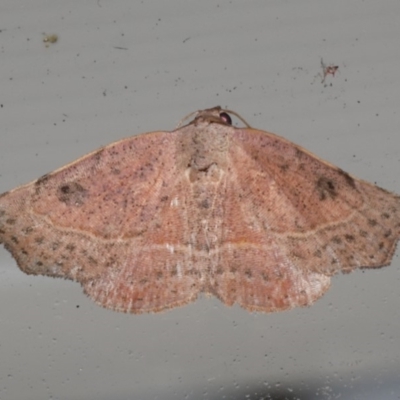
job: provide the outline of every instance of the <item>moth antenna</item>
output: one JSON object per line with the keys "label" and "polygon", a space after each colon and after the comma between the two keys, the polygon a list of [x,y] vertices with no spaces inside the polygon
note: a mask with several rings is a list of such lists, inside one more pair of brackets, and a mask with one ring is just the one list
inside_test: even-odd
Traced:
{"label": "moth antenna", "polygon": [[194,115],[195,115],[199,114],[200,110],[192,112],[191,113],[187,115],[179,121],[179,122],[175,129],[179,129],[182,125],[183,127],[184,122],[190,118]]}
{"label": "moth antenna", "polygon": [[[250,124],[242,117],[236,112],[231,110],[227,109],[220,108],[220,113],[226,112],[225,113],[231,114],[237,117],[240,121],[244,123],[247,128],[252,128]],[[176,129],[179,129],[182,125],[183,127],[184,122],[193,116],[197,116],[200,113],[204,111],[202,110],[198,110],[187,115],[179,121],[178,125],[177,125]]]}

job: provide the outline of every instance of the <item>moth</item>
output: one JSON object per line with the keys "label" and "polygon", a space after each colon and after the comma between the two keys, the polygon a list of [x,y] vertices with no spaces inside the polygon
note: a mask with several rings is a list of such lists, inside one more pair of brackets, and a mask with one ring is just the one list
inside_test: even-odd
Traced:
{"label": "moth", "polygon": [[244,127],[233,127],[230,115],[238,115],[219,106],[194,113],[192,121],[171,132],[160,131],[142,134],[112,143],[32,182],[0,195],[0,241],[12,254],[21,270],[28,274],[65,278],[79,282],[88,296],[101,306],[118,311],[137,313],[162,311],[194,301],[202,293],[213,295],[227,305],[237,304],[251,311],[274,312],[312,304],[328,290],[332,275],[360,268],[377,268],[390,264],[400,233],[400,196],[358,179],[285,139],[272,133],[251,128],[243,119]]}

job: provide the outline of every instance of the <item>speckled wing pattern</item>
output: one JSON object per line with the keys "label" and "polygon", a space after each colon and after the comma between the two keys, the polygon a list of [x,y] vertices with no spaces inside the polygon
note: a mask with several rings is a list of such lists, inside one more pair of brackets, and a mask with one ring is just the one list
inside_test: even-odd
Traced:
{"label": "speckled wing pattern", "polygon": [[228,305],[237,304],[249,310],[273,312],[311,304],[328,290],[331,276],[340,271],[349,272],[355,268],[380,267],[390,263],[400,234],[400,197],[356,178],[320,159],[298,146],[274,134],[249,128],[234,128],[220,107],[199,111],[191,123],[172,132],[152,132],[115,142],[29,184],[0,195],[0,241],[12,254],[23,272],[66,278],[80,282],[88,295],[99,304],[113,310],[136,313],[161,311],[194,301],[201,292],[212,294]]}

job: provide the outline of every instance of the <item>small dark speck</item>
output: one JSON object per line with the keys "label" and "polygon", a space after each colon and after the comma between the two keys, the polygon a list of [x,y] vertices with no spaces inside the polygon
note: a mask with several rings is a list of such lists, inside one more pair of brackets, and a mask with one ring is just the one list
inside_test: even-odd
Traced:
{"label": "small dark speck", "polygon": [[347,234],[346,233],[345,238],[348,242],[353,242],[355,239],[353,235]]}
{"label": "small dark speck", "polygon": [[342,242],[343,241],[339,238],[341,237],[335,236],[332,238],[332,242],[334,242],[336,244],[341,244]]}
{"label": "small dark speck", "polygon": [[250,269],[248,269],[244,271],[245,276],[250,279],[251,277],[252,279],[252,273]]}

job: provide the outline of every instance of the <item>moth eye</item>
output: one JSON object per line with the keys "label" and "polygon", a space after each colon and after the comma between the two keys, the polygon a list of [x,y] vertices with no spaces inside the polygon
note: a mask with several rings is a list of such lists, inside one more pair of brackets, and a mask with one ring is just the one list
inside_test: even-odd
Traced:
{"label": "moth eye", "polygon": [[232,120],[229,114],[228,114],[224,112],[222,112],[221,114],[220,112],[220,117],[226,124],[231,125],[232,125]]}

